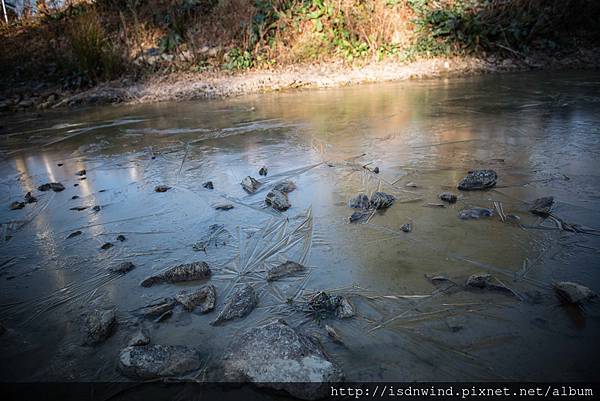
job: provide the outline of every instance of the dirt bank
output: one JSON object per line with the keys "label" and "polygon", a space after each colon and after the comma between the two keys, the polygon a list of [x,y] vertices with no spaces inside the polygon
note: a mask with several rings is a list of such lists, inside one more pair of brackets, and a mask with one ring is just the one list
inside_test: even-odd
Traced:
{"label": "dirt bank", "polygon": [[75,93],[54,88],[46,88],[43,92],[27,85],[5,95],[5,100],[0,103],[0,111],[15,111],[35,108],[41,109],[104,104],[126,103],[133,104],[191,100],[208,98],[212,99],[301,88],[320,88],[337,87],[367,83],[396,81],[477,74],[522,71],[537,69],[549,70],[572,69],[597,69],[600,65],[600,48],[579,50],[574,54],[558,56],[545,54],[521,58],[473,57],[440,58],[428,59],[405,64],[389,62],[367,64],[359,67],[353,67],[340,63],[332,63],[283,67],[267,70],[250,70],[238,73],[219,71],[196,73],[181,73],[155,76],[132,83],[128,78],[103,84],[86,91]]}

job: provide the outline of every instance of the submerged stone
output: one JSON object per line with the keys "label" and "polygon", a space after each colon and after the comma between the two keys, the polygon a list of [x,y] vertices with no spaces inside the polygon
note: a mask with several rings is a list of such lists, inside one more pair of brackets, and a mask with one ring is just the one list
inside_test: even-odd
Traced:
{"label": "submerged stone", "polygon": [[64,190],[66,188],[60,183],[53,182],[51,183],[47,183],[39,186],[37,190],[43,191],[43,192],[51,190],[55,192],[59,192]]}
{"label": "submerged stone", "polygon": [[251,313],[258,303],[258,298],[252,286],[246,283],[245,285],[237,287],[233,292],[227,301],[223,309],[215,320],[210,324],[215,325],[219,325],[226,321],[238,318],[242,318]]}
{"label": "submerged stone", "polygon": [[174,299],[170,298],[163,298],[141,308],[140,312],[143,317],[148,318],[154,318],[162,316],[165,313],[170,311],[174,308],[176,303]]}
{"label": "submerged stone", "polygon": [[102,251],[103,250],[107,250],[113,247],[113,244],[109,242],[107,242],[105,243],[101,246]]}
{"label": "submerged stone", "polygon": [[208,181],[203,184],[203,187],[207,189],[212,190],[214,189],[214,186],[212,181]]}
{"label": "submerged stone", "polygon": [[66,239],[70,239],[77,236],[82,234],[82,232],[80,231],[76,231],[72,233],[67,236]]}
{"label": "submerged stone", "polygon": [[25,207],[25,203],[24,202],[20,202],[16,201],[10,204],[10,210],[17,210],[22,209]]}
{"label": "submerged stone", "polygon": [[473,219],[478,219],[482,217],[491,217],[494,213],[492,209],[477,207],[466,209],[461,210],[458,215],[459,218],[464,220]]}
{"label": "submerged stone", "polygon": [[493,187],[496,185],[497,177],[497,173],[493,170],[472,170],[459,182],[458,187],[459,190],[481,190]]}
{"label": "submerged stone", "polygon": [[576,304],[580,304],[591,299],[597,295],[590,289],[580,284],[572,282],[558,282],[553,285],[555,290],[561,301],[565,303]]}
{"label": "submerged stone", "polygon": [[551,195],[550,197],[542,197],[535,200],[529,210],[533,214],[544,217],[548,217],[551,212],[552,207],[554,203],[554,199]]}
{"label": "submerged stone", "polygon": [[289,201],[287,194],[278,190],[272,189],[267,195],[265,199],[265,203],[270,206],[274,209],[280,211],[284,211],[290,208],[291,204]]}
{"label": "submerged stone", "polygon": [[171,187],[164,185],[159,185],[155,187],[155,192],[163,193],[164,192],[165,192],[172,188]]}
{"label": "submerged stone", "polygon": [[219,210],[225,211],[230,210],[234,208],[234,205],[230,203],[218,203],[213,205],[214,209]]}
{"label": "submerged stone", "polygon": [[264,167],[261,167],[259,171],[259,175],[263,176],[267,176],[268,171],[266,166],[262,166]]}
{"label": "submerged stone", "polygon": [[171,283],[188,281],[208,279],[212,273],[207,263],[202,261],[200,262],[196,262],[178,265],[167,269],[159,274],[149,277],[142,281],[141,286],[145,287],[149,287],[155,284],[166,282]]}
{"label": "submerged stone", "polygon": [[127,261],[120,263],[117,265],[110,267],[110,271],[118,273],[126,273],[134,269],[135,265],[131,262],[130,261]]}
{"label": "submerged stone", "polygon": [[364,220],[368,215],[369,217],[370,213],[368,210],[361,210],[353,213],[349,218],[349,222],[351,223],[358,222]]}
{"label": "submerged stone", "polygon": [[250,329],[244,333],[231,344],[229,353],[224,357],[224,371],[226,380],[234,382],[248,382],[278,390],[282,390],[297,398],[310,400],[322,398],[327,395],[331,384],[343,381],[343,375],[341,371],[327,356],[316,340],[299,332],[291,327],[284,320],[276,320],[270,323]]}
{"label": "submerged stone", "polygon": [[455,203],[457,200],[457,195],[454,194],[450,192],[444,192],[439,195],[439,198],[443,201],[450,203]]}
{"label": "submerged stone", "polygon": [[114,310],[93,310],[85,315],[83,323],[84,336],[83,345],[94,345],[105,341],[113,332],[116,325],[116,315]]}
{"label": "submerged stone", "polygon": [[284,181],[277,184],[273,187],[273,190],[279,191],[284,193],[287,194],[292,192],[297,188],[296,184],[292,181]]}
{"label": "submerged stone", "polygon": [[394,202],[396,198],[392,195],[381,192],[375,192],[372,196],[370,200],[370,206],[375,209],[382,209],[390,207]]}
{"label": "submerged stone", "polygon": [[216,302],[216,288],[212,285],[207,285],[191,292],[182,291],[176,296],[176,300],[188,311],[194,311],[197,306],[201,313],[208,313],[214,309]]}
{"label": "submerged stone", "polygon": [[28,203],[33,203],[37,202],[37,198],[32,195],[31,192],[27,192],[27,193],[24,198],[27,204]]}
{"label": "submerged stone", "polygon": [[242,180],[241,185],[246,192],[250,193],[254,193],[262,184],[251,176],[247,176]]}
{"label": "submerged stone", "polygon": [[412,230],[412,225],[411,223],[407,223],[401,226],[401,231],[405,232],[406,233],[410,233]]}
{"label": "submerged stone", "polygon": [[128,344],[130,346],[141,346],[146,345],[150,343],[150,339],[146,332],[142,329],[140,329],[133,335]]}
{"label": "submerged stone", "polygon": [[305,270],[304,266],[298,263],[291,261],[286,261],[286,262],[267,270],[266,277],[268,281],[273,281],[285,276]]}
{"label": "submerged stone", "polygon": [[159,345],[129,346],[120,351],[118,367],[120,371],[126,376],[135,379],[148,379],[178,376],[201,368],[201,360],[199,352],[195,349],[190,347],[178,345]]}
{"label": "submerged stone", "polygon": [[116,239],[121,242],[124,242],[126,239],[127,238],[123,235],[121,234],[117,236]]}
{"label": "submerged stone", "polygon": [[370,207],[370,203],[369,199],[367,195],[363,193],[360,194],[353,198],[348,202],[348,206],[351,208],[363,209],[367,209]]}

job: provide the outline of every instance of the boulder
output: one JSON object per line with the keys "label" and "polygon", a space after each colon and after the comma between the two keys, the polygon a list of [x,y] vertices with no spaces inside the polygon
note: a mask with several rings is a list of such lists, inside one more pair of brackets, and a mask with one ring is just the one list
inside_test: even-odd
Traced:
{"label": "boulder", "polygon": [[493,187],[496,185],[497,177],[497,173],[493,170],[472,170],[474,171],[469,171],[467,175],[459,182],[458,187],[459,190],[481,190]]}
{"label": "boulder", "polygon": [[151,379],[167,377],[176,377],[196,370],[201,367],[201,360],[199,352],[195,349],[190,347],[178,345],[145,345],[141,346],[129,346],[120,351],[118,367],[120,371],[126,376],[135,379]]}
{"label": "boulder", "polygon": [[316,340],[300,333],[291,327],[284,320],[276,320],[270,323],[248,330],[231,344],[229,353],[224,357],[224,372],[226,380],[236,382],[248,382],[278,390],[282,390],[297,398],[308,400],[318,399],[327,395],[330,385],[341,382],[343,378],[341,370],[329,359]]}

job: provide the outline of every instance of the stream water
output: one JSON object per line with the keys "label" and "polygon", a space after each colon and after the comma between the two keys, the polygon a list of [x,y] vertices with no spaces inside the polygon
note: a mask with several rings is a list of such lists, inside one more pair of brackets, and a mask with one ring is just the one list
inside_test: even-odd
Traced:
{"label": "stream water", "polygon": [[[195,377],[218,381],[218,363],[229,343],[245,329],[278,317],[303,331],[318,336],[331,359],[338,363],[349,380],[523,380],[597,380],[600,367],[600,303],[596,301],[577,308],[562,306],[551,287],[554,281],[575,281],[600,292],[600,150],[600,75],[596,72],[541,73],[537,72],[254,95],[228,100],[104,107],[2,116],[0,140],[0,223],[0,321],[8,330],[0,339],[0,381],[99,381],[126,380],[116,368],[119,353],[140,324],[147,328],[153,343],[194,345],[202,352],[205,369]],[[179,310],[168,320],[158,323],[141,319],[135,310],[155,300],[204,283],[166,284],[145,288],[139,285],[144,278],[169,266],[200,260],[210,263],[218,299],[216,311],[203,315]],[[322,290],[347,296],[357,310],[354,319],[315,321],[299,307],[309,294]],[[210,325],[234,286],[249,282],[259,294],[259,305],[249,316],[217,327]],[[115,334],[98,346],[81,346],[81,315],[91,308],[116,308],[118,324]],[[375,213],[366,221],[349,224],[348,200],[361,192],[370,194],[380,189],[398,198],[391,208]],[[500,178],[492,190],[460,192],[455,185],[470,169],[493,168]],[[528,213],[530,203],[540,196],[555,196],[554,216],[585,228],[584,232],[561,231],[554,222]],[[282,180],[293,180],[298,188],[288,196],[293,207],[281,214],[263,204],[268,189]],[[491,273],[513,293],[464,289],[465,278],[477,272]],[[459,211],[468,206],[496,207],[521,218],[503,222],[496,212],[493,217],[466,221],[457,217]],[[305,272],[274,282],[265,281],[265,269],[289,259],[308,266]],[[264,183],[256,194],[245,193],[239,182],[249,174]],[[430,207],[445,190],[460,195],[457,204]],[[38,200],[17,211],[8,208],[30,191]],[[63,192],[39,192],[36,187],[47,182],[62,182],[66,188]],[[434,286],[427,275],[443,275],[457,283],[449,288]],[[108,268],[126,260],[137,266],[127,274],[111,273]],[[334,327],[346,345],[334,344],[324,329],[325,323]],[[231,202],[235,208],[223,212],[212,207],[216,202]],[[161,183],[173,188],[161,194],[153,190]],[[220,234],[211,236],[211,225],[219,224]],[[257,175],[263,165],[269,167],[267,177]],[[401,225],[411,222],[412,232],[402,232]],[[214,191],[201,186],[211,179]],[[74,173],[85,168],[85,180]],[[106,241],[115,245],[103,251]]]}

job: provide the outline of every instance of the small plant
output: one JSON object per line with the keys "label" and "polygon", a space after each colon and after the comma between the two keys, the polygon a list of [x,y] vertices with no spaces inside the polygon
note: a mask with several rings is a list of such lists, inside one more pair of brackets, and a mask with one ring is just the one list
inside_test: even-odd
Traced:
{"label": "small plant", "polygon": [[226,55],[226,61],[223,67],[230,70],[240,70],[247,69],[252,67],[254,63],[254,59],[252,55],[249,51],[245,50],[241,50],[238,48],[232,48]]}
{"label": "small plant", "polygon": [[105,32],[98,14],[92,9],[78,15],[74,18],[68,33],[72,54],[80,71],[92,80],[113,78],[119,72],[122,67],[122,59],[115,45],[110,41]]}

